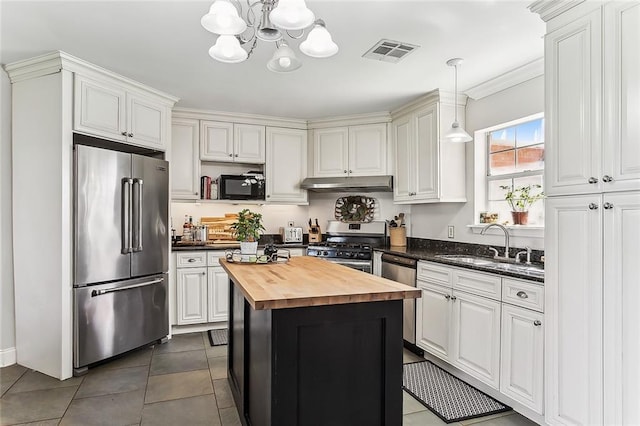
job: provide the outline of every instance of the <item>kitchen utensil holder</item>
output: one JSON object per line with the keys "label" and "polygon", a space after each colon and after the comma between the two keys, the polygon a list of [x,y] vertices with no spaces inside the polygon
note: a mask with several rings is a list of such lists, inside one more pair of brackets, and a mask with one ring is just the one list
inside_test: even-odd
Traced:
{"label": "kitchen utensil holder", "polygon": [[389,227],[390,245],[395,246],[406,247],[406,227]]}

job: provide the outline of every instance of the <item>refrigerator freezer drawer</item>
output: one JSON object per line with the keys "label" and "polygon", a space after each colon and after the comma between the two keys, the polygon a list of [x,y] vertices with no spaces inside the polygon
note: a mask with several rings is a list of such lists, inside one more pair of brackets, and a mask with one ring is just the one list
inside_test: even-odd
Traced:
{"label": "refrigerator freezer drawer", "polygon": [[168,310],[168,284],[167,273],[153,276],[107,284],[74,288],[74,309],[75,319],[74,342],[74,368],[80,368],[153,342],[169,335]]}

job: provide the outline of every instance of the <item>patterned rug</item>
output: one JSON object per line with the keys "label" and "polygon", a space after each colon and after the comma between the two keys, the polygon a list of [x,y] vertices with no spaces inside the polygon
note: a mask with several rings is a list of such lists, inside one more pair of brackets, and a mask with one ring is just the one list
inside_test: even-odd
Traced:
{"label": "patterned rug", "polygon": [[510,410],[511,408],[502,404],[494,399],[445,371],[429,361],[424,361],[403,365],[403,388],[444,421],[448,423],[484,416]]}
{"label": "patterned rug", "polygon": [[208,334],[210,345],[212,346],[227,345],[228,341],[227,340],[227,328],[223,329],[216,329],[208,330]]}

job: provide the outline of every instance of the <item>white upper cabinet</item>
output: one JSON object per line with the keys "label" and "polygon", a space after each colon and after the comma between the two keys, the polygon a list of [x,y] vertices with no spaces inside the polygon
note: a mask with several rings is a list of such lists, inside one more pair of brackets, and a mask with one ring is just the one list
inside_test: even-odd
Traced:
{"label": "white upper cabinet", "polygon": [[106,138],[126,143],[158,150],[165,150],[168,144],[167,129],[167,123],[170,116],[170,106],[154,97],[153,94],[146,94],[108,78],[90,78],[76,73],[75,78],[75,91],[74,130],[79,132]]}
{"label": "white upper cabinet", "polygon": [[174,118],[172,121],[172,144],[170,164],[171,184],[171,195],[172,199],[177,199],[190,200],[199,198],[200,172],[199,147],[199,121],[194,119]]}
{"label": "white upper cabinet", "polygon": [[392,129],[393,145],[395,155],[394,202],[401,204],[410,204],[440,202],[466,202],[465,173],[465,144],[459,144],[440,142],[440,132],[443,125],[446,130],[453,120],[455,105],[451,102],[440,101],[442,95],[436,90],[416,102],[393,113]]}
{"label": "white upper cabinet", "polygon": [[613,2],[602,8],[589,5],[573,8],[548,25],[555,29],[546,34],[545,49],[546,109],[545,114],[547,133],[545,144],[548,154],[545,169],[545,192],[550,196],[640,189],[640,54],[638,48],[640,44],[640,5],[636,2]]}
{"label": "white upper cabinet", "polygon": [[387,175],[387,125],[382,123],[351,126],[315,129],[313,133],[313,176],[318,177]]}
{"label": "white upper cabinet", "polygon": [[300,188],[300,184],[307,174],[307,132],[303,130],[272,127],[266,127],[266,149],[267,155],[265,167],[266,193],[266,203],[293,204],[307,204],[307,191]]}
{"label": "white upper cabinet", "polygon": [[264,164],[265,160],[265,126],[201,120],[201,136],[200,159],[204,161],[233,162],[257,164]]}

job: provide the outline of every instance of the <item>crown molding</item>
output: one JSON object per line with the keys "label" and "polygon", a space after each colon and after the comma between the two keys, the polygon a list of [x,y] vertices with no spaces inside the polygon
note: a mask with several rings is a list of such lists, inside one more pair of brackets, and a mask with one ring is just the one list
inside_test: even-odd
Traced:
{"label": "crown molding", "polygon": [[546,22],[552,19],[570,9],[586,1],[587,0],[537,0],[528,6],[531,12],[539,14],[542,20]]}
{"label": "crown molding", "polygon": [[486,81],[464,91],[467,96],[472,99],[477,100],[501,91],[534,78],[544,75],[544,58],[540,58],[498,76],[490,80]]}
{"label": "crown molding", "polygon": [[222,121],[246,124],[264,125],[267,126],[292,128],[304,130],[307,130],[307,120],[279,117],[253,114],[207,110],[179,107],[175,107],[172,111],[172,117],[215,121]]}
{"label": "crown molding", "polygon": [[314,129],[338,127],[353,125],[362,125],[369,124],[388,123],[392,121],[389,112],[377,112],[375,113],[369,113],[335,117],[331,117],[309,120],[308,125],[308,129]]}

